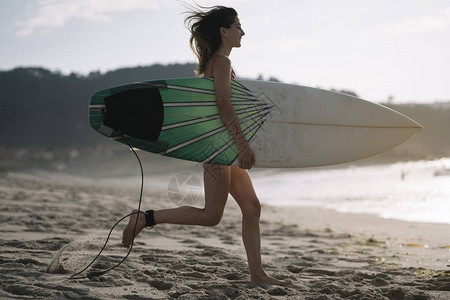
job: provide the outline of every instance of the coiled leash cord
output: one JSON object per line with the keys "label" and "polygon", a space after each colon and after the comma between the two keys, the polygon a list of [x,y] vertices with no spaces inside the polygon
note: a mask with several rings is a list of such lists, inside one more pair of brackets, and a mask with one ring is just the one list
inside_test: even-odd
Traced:
{"label": "coiled leash cord", "polygon": [[[105,249],[114,228],[122,221],[126,218],[132,215],[140,213],[141,204],[143,195],[144,177],[143,167],[140,159],[138,155],[134,149],[126,142],[132,152],[133,152],[139,163],[141,174],[141,184],[139,201],[138,208],[138,212],[133,212],[123,217],[115,223],[113,227],[112,227],[102,248],[95,258],[82,270],[68,277],[68,279],[81,279],[85,276],[78,276],[87,270],[100,256],[104,249]],[[124,262],[128,257],[131,252],[133,247],[135,234],[139,217],[138,214],[134,227],[133,234],[133,238],[128,252],[124,258],[120,262],[113,266],[105,270],[98,271],[94,272],[90,272],[88,275],[89,277],[93,277],[102,275],[114,269]]]}

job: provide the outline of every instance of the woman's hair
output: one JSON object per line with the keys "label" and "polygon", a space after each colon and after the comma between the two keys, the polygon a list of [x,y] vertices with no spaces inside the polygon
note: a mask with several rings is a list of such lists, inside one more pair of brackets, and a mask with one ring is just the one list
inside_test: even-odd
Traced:
{"label": "woman's hair", "polygon": [[221,45],[222,39],[221,41],[220,27],[230,28],[237,16],[237,12],[232,8],[221,6],[209,7],[209,10],[204,12],[199,10],[191,10],[185,20],[185,23],[191,33],[190,44],[192,50],[198,58],[199,63],[195,71],[197,75],[204,75],[207,63],[208,63],[214,53],[218,50]]}

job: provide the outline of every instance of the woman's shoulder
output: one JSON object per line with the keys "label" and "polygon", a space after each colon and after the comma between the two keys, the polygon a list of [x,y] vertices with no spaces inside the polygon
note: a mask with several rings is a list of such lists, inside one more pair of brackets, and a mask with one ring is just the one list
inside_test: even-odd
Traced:
{"label": "woman's shoulder", "polygon": [[210,71],[209,74],[205,74],[205,77],[210,77],[214,78],[216,74],[225,74],[230,73],[231,67],[231,62],[229,58],[227,56],[223,55],[217,55],[208,63],[207,68],[211,70]]}
{"label": "woman's shoulder", "polygon": [[231,61],[228,57],[224,55],[221,55],[217,57],[214,62],[214,71],[227,71],[231,69]]}

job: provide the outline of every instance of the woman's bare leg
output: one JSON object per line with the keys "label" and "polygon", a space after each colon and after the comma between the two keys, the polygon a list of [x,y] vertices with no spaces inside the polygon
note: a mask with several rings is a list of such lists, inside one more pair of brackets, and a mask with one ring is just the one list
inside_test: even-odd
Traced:
{"label": "woman's bare leg", "polygon": [[271,277],[266,274],[262,265],[260,247],[261,249],[260,227],[259,225],[261,209],[260,203],[257,197],[252,184],[250,176],[246,170],[235,167],[231,167],[231,177],[230,192],[240,207],[243,215],[242,222],[242,236],[247,255],[251,278],[251,282],[257,284],[263,283],[268,284],[284,285],[289,285],[291,281],[281,281]]}
{"label": "woman's bare leg", "polygon": [[154,215],[156,224],[168,223],[173,224],[215,226],[220,222],[229,192],[230,180],[230,167],[224,166],[216,166],[208,164],[204,164],[204,175],[205,207],[202,209],[186,206],[170,209],[155,211]]}
{"label": "woman's bare leg", "polygon": [[[216,166],[208,164],[204,164],[204,178],[205,200],[205,206],[203,209],[187,206],[179,207],[172,209],[159,210],[154,212],[154,220],[158,224],[168,223],[173,224],[212,226],[216,225],[220,222],[229,192],[230,182],[230,167],[224,166]],[[128,224],[123,233],[122,243],[124,247],[129,247],[133,239],[133,234],[134,228],[138,214],[136,213],[131,216]],[[136,236],[144,229],[146,224],[144,214],[142,211],[139,215],[138,223],[134,236]],[[137,210],[132,211],[137,213]]]}

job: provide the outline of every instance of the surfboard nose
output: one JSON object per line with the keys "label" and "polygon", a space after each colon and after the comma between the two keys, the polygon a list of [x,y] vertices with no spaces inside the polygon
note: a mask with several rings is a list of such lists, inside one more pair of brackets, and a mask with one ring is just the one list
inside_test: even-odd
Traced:
{"label": "surfboard nose", "polygon": [[396,114],[396,122],[398,123],[397,125],[398,127],[402,127],[414,129],[418,132],[422,130],[423,128],[423,126],[419,123],[413,119],[397,111],[387,107],[384,107],[389,110],[393,113]]}

